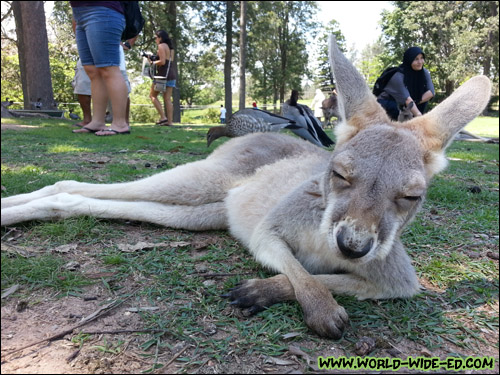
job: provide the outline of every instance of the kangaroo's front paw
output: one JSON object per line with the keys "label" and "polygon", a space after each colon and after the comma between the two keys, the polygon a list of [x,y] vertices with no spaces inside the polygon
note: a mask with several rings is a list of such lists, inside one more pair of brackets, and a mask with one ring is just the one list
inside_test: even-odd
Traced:
{"label": "kangaroo's front paw", "polygon": [[344,308],[336,303],[332,297],[333,304],[327,303],[321,303],[315,306],[311,306],[311,309],[305,309],[303,306],[304,319],[308,327],[320,336],[335,339],[341,339],[344,330],[349,322],[348,315]]}
{"label": "kangaroo's front paw", "polygon": [[301,306],[303,311],[304,319],[308,327],[320,336],[336,339],[340,339],[346,326],[348,325],[349,319],[345,309],[336,302],[331,293],[324,285],[312,279],[305,279],[295,290],[297,299]]}
{"label": "kangaroo's front paw", "polygon": [[231,289],[229,293],[222,295],[222,297],[227,298],[231,301],[231,304],[244,309],[248,309],[246,314],[252,315],[257,313],[274,304],[288,300],[294,299],[293,289],[285,275],[278,275],[268,279],[252,279],[243,281],[235,287]]}

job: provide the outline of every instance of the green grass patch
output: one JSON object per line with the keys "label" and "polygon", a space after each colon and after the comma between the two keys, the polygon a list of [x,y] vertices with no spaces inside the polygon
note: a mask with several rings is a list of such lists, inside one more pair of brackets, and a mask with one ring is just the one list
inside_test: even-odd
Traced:
{"label": "green grass patch", "polygon": [[[333,343],[315,336],[304,324],[301,310],[297,303],[278,304],[251,318],[245,317],[219,296],[244,279],[270,276],[239,243],[223,232],[194,233],[187,231],[175,231],[148,224],[81,217],[53,222],[30,222],[17,225],[13,233],[11,228],[2,228],[2,243],[13,244],[22,249],[36,248],[35,256],[25,257],[2,251],[2,290],[17,283],[28,287],[29,291],[47,287],[66,294],[80,293],[89,283],[98,283],[112,296],[118,295],[136,281],[141,287],[135,298],[146,306],[158,306],[163,310],[139,312],[145,327],[163,332],[143,337],[140,345],[147,359],[172,348],[177,341],[187,342],[195,348],[196,355],[178,357],[186,372],[198,370],[210,360],[224,364],[231,355],[260,357],[283,355],[292,343],[313,354],[326,352],[334,345],[351,354],[360,336],[379,337],[374,355],[388,356],[384,350],[405,339],[431,349],[445,349],[451,343],[473,355],[483,355],[479,348],[496,346],[485,341],[485,330],[498,336],[498,261],[488,257],[488,252],[498,253],[498,145],[460,141],[455,141],[448,150],[449,167],[432,180],[422,211],[401,236],[419,276],[429,290],[409,300],[358,301],[350,297],[337,298],[350,314],[351,324],[341,341]],[[216,147],[206,148],[207,124],[172,127],[158,127],[147,124],[133,124],[130,136],[98,137],[91,134],[72,134],[71,121],[57,120],[2,119],[2,123],[29,125],[33,127],[2,131],[2,197],[29,192],[64,179],[98,183],[110,183],[136,180],[190,162],[205,158]],[[94,271],[108,275],[97,279],[87,279],[81,271],[65,271],[64,266],[75,254],[93,262]],[[467,127],[470,132],[483,136],[498,137],[498,118],[478,118]],[[133,252],[122,252],[117,245],[123,243],[135,244],[140,241],[164,244]],[[120,341],[95,343],[95,351],[118,354],[122,346]],[[52,248],[70,243],[77,245],[76,254],[51,253]],[[199,235],[218,239],[202,249],[194,247]],[[87,336],[75,336],[75,342],[86,345]],[[187,242],[186,246],[167,245],[179,241]],[[285,340],[282,335],[297,333],[295,337]],[[228,140],[218,139],[216,146]]]}
{"label": "green grass patch", "polygon": [[81,292],[83,287],[92,283],[92,282],[84,277],[80,272],[67,270],[64,268],[65,262],[61,257],[48,254],[39,256],[26,258],[18,255],[7,254],[2,251],[1,258],[2,266],[1,271],[2,283],[2,290],[15,284],[21,284],[26,286],[30,289],[41,288],[49,288],[62,292],[66,295],[71,293],[73,294]]}

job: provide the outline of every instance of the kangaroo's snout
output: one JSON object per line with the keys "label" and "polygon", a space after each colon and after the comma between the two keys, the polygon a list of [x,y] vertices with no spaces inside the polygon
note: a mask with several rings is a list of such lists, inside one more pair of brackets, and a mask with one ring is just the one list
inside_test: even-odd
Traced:
{"label": "kangaroo's snout", "polygon": [[343,255],[351,259],[355,259],[360,258],[364,256],[370,252],[373,247],[375,240],[374,235],[366,232],[361,232],[344,225],[339,228],[336,235],[336,239],[338,247]]}

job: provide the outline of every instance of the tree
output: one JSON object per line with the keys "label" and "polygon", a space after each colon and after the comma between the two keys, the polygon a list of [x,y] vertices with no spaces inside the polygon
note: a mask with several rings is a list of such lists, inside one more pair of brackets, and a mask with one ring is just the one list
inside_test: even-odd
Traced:
{"label": "tree", "polygon": [[248,57],[248,68],[252,75],[254,87],[252,88],[253,96],[263,99],[267,103],[267,98],[271,98],[276,109],[277,102],[283,102],[291,89],[301,90],[301,80],[309,74],[307,67],[308,59],[307,37],[316,34],[317,24],[312,20],[317,8],[317,3],[306,1],[287,2],[283,1],[267,1],[265,2],[250,2],[249,12]]}
{"label": "tree", "polygon": [[327,25],[324,31],[318,39],[318,73],[314,80],[315,85],[320,87],[323,90],[331,91],[335,85],[331,73],[331,69],[328,56],[328,43],[329,37],[332,33],[335,37],[337,44],[342,52],[346,53],[345,38],[340,29],[340,25],[336,20],[332,19]]}
{"label": "tree", "polygon": [[48,42],[45,19],[44,7],[42,1],[13,1],[12,5],[16,26],[18,52],[24,101],[24,108],[29,109],[33,108],[35,102],[41,102],[41,109],[53,109],[57,107],[54,101],[49,60]]}
{"label": "tree", "polygon": [[245,74],[246,70],[246,45],[247,33],[246,29],[247,9],[247,1],[240,1],[240,34],[239,53],[240,77],[239,100],[239,108],[240,110],[245,108],[246,88]]}
{"label": "tree", "polygon": [[[177,10],[176,1],[169,1],[168,4],[167,18],[169,19],[169,24],[172,30],[173,30],[172,34],[174,37],[173,39],[174,51],[177,50],[176,46],[176,42],[178,34],[177,19]],[[176,87],[173,91],[173,110],[174,108],[173,121],[176,122],[181,122],[180,96],[180,91],[178,87],[181,83],[181,80],[178,74],[177,78]],[[178,73],[178,67],[177,60],[175,57],[171,67],[171,68]],[[166,114],[166,110],[166,103],[164,103],[164,110]]]}
{"label": "tree", "polygon": [[226,116],[230,116],[232,113],[232,95],[231,74],[232,52],[232,33],[233,1],[226,1],[226,37],[224,71],[225,102]]}
{"label": "tree", "polygon": [[464,81],[474,75],[481,74],[487,74],[498,86],[498,2],[482,1],[442,1],[434,2],[418,1],[410,2],[396,1],[396,10],[384,13],[381,23],[386,47],[386,55],[381,57],[384,66],[400,64],[405,50],[413,45],[420,45],[426,54],[428,67],[432,74],[434,83],[437,89],[444,91],[447,96]]}

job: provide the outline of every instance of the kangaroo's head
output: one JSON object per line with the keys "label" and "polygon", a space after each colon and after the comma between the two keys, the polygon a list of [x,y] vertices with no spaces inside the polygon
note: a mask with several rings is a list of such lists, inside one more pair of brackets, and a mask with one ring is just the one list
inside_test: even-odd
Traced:
{"label": "kangaroo's head", "polygon": [[337,144],[332,156],[324,182],[326,209],[321,228],[327,235],[330,246],[340,257],[356,262],[366,262],[376,258],[382,259],[388,255],[403,228],[410,222],[422,204],[431,178],[446,166],[445,150],[457,132],[484,110],[490,96],[490,82],[486,76],[477,76],[466,82],[447,99],[426,115],[401,123],[391,121],[370,91],[363,78],[337,48],[335,40],[330,37],[330,62],[337,86],[339,113],[342,120],[336,128]]}

